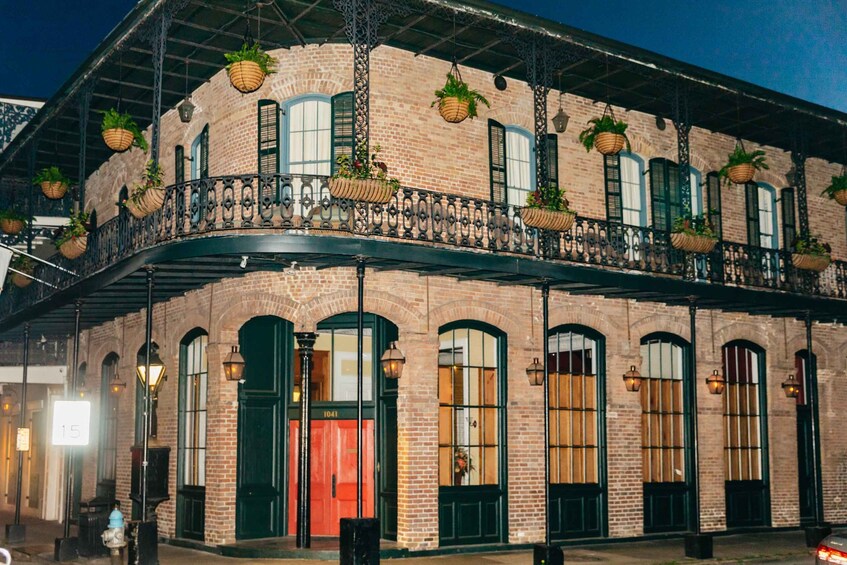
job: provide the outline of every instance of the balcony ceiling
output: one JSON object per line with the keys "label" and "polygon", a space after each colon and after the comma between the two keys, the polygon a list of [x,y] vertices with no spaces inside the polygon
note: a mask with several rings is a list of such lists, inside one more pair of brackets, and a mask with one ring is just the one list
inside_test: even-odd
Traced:
{"label": "balcony ceiling", "polygon": [[[804,101],[576,29],[481,1],[404,0],[385,3],[380,9],[388,10],[387,20],[379,27],[379,43],[448,61],[455,55],[460,64],[502,75],[510,79],[509,89],[523,88],[514,81],[526,81],[526,67],[519,46],[522,41],[544,41],[545,49],[553,54],[554,73],[561,73],[561,90],[602,102],[607,98],[616,106],[669,118],[672,114],[673,94],[678,87],[689,91],[691,122],[699,127],[790,151],[800,131],[807,135],[807,155],[835,162],[844,162],[843,136],[847,130],[847,114]],[[120,97],[122,110],[130,111],[142,129],[150,125],[152,112],[152,54],[144,29],[163,4],[162,0],[141,0],[0,156],[0,176],[26,177],[28,154],[38,138],[35,169],[56,164],[73,178],[78,178],[79,121],[77,97],[82,88],[93,84],[84,175],[89,175],[112,155],[100,137],[100,113],[114,106]],[[224,67],[224,53],[240,47],[247,21],[242,0],[190,0],[176,12],[168,36],[162,96],[163,112],[176,107],[185,95],[187,60],[188,90],[192,91]],[[259,11],[253,3],[248,14],[253,34],[266,49],[297,47],[301,45],[346,42],[341,13],[333,7],[333,0],[268,0]],[[558,89],[558,77],[550,85]]]}

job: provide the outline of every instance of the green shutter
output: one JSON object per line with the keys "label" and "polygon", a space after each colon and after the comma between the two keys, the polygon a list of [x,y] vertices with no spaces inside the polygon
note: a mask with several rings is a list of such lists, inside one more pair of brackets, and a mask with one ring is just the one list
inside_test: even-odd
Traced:
{"label": "green shutter", "polygon": [[185,182],[185,174],[184,165],[185,161],[184,154],[184,147],[181,145],[177,145],[175,148],[175,159],[174,168],[175,180],[175,184],[179,184]]}
{"label": "green shutter", "polygon": [[200,167],[199,165],[200,178],[209,178],[209,160],[208,156],[209,146],[209,128],[208,123],[203,129],[201,133],[200,144]]}
{"label": "green shutter", "polygon": [[490,119],[488,123],[489,129],[490,186],[491,188],[491,200],[498,203],[505,203],[506,199],[507,178],[506,167],[507,169],[506,152],[506,135],[505,128],[502,124]]}
{"label": "green shutter", "polygon": [[331,152],[332,172],[335,173],[337,169],[337,158],[342,155],[352,156],[354,152],[355,138],[355,130],[354,100],[352,92],[344,92],[332,97],[331,102],[332,124],[332,135]]}
{"label": "green shutter", "polygon": [[[670,231],[675,219],[683,214],[683,209],[680,185],[681,185],[679,166],[675,163],[671,161],[666,161],[667,169],[667,192],[666,199],[668,203],[668,210],[667,231]],[[693,196],[695,187],[691,187],[691,195]]]}
{"label": "green shutter", "polygon": [[279,156],[280,152],[279,129],[279,104],[272,100],[259,100],[258,105],[258,174],[274,174],[279,172]]}
{"label": "green shutter", "polygon": [[548,176],[551,187],[552,186],[559,187],[558,174],[558,139],[556,134],[548,134],[547,139]]}
{"label": "green shutter", "polygon": [[745,185],[746,201],[746,212],[748,239],[748,244],[756,247],[760,246],[759,207],[758,198],[758,185],[755,183],[748,183]]}
{"label": "green shutter", "polygon": [[649,164],[650,182],[653,228],[660,231],[669,231],[668,203],[667,198],[668,193],[667,186],[668,168],[666,159],[659,158],[650,160]]}
{"label": "green shutter", "polygon": [[790,251],[793,250],[793,245],[796,233],[795,201],[793,188],[784,188],[781,192],[781,202],[783,225],[783,244],[785,249]]}
{"label": "green shutter", "polygon": [[622,191],[620,161],[620,157],[617,153],[616,155],[608,155],[604,157],[607,221],[612,222],[623,223]]}
{"label": "green shutter", "polygon": [[719,175],[715,172],[711,172],[707,176],[706,184],[707,194],[706,202],[707,206],[706,212],[712,228],[718,239],[722,239],[722,224],[721,201],[721,184]]}

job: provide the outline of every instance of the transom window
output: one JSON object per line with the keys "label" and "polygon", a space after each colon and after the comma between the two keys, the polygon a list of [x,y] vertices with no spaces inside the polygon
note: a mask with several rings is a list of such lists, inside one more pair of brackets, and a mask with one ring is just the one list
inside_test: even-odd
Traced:
{"label": "transom window", "polygon": [[206,439],[207,421],[207,387],[208,373],[206,351],[208,335],[200,335],[181,347],[181,357],[180,392],[183,397],[180,406],[180,423],[182,467],[181,485],[186,486],[205,486]]}
{"label": "transom window", "polygon": [[549,381],[550,436],[550,483],[565,484],[599,483],[597,367],[597,345],[595,341],[579,333],[561,332],[549,337],[549,355],[548,359]]}
{"label": "transom window", "polygon": [[439,486],[493,485],[499,482],[499,431],[502,406],[499,393],[499,338],[483,330],[460,327],[441,332],[438,362],[439,402]]}
{"label": "transom window", "polygon": [[116,478],[116,469],[118,426],[118,398],[110,392],[110,383],[117,374],[119,358],[117,354],[111,352],[104,360],[101,367],[101,377],[100,400],[101,406],[100,423],[101,427],[99,451],[98,480],[114,482]]}
{"label": "transom window", "polygon": [[753,349],[742,344],[728,344],[722,348],[724,374],[727,381],[727,387],[723,399],[724,408],[725,466],[725,477],[727,481],[748,480],[762,480],[762,446],[760,420],[760,354]]}
{"label": "transom window", "polygon": [[534,138],[525,130],[512,126],[507,126],[506,129],[507,203],[514,206],[524,206],[529,193],[535,189]]}
{"label": "transom window", "polygon": [[642,411],[642,470],[644,483],[685,482],[683,382],[685,352],[682,347],[664,338],[649,339],[641,345],[642,368],[641,372],[643,379],[640,391]]}
{"label": "transom window", "polygon": [[[312,401],[355,401],[357,397],[357,358],[358,336],[357,327],[319,330],[319,335],[314,344],[312,380],[310,391]],[[363,401],[372,401],[373,349],[373,328],[365,327],[363,331]],[[300,396],[299,374],[299,355],[295,349],[295,374],[292,398],[292,402],[299,402]]]}

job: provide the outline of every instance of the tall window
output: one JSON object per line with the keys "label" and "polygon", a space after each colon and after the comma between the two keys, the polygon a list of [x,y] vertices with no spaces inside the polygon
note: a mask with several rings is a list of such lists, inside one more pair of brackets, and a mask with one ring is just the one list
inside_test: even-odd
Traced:
{"label": "tall window", "polygon": [[724,376],[727,381],[727,388],[723,398],[724,407],[725,467],[725,476],[727,481],[762,480],[762,444],[760,398],[761,366],[761,353],[747,344],[735,342],[725,345],[722,350]]}
{"label": "tall window", "polygon": [[684,416],[683,381],[685,357],[683,348],[669,339],[663,337],[646,340],[641,346],[642,367],[640,372],[644,378],[640,389],[642,410],[642,463],[643,479],[644,483],[671,482],[686,482],[686,472],[684,449]]}
{"label": "tall window", "polygon": [[499,338],[488,331],[466,327],[458,327],[440,333],[439,367],[439,485],[444,486],[475,485],[497,485],[499,480],[499,433],[502,405],[499,388],[500,356]]}
{"label": "tall window", "polygon": [[549,356],[548,361],[549,377],[550,441],[550,482],[561,484],[599,483],[598,395],[597,367],[598,349],[596,341],[579,333],[564,331],[549,336]]}
{"label": "tall window", "polygon": [[512,126],[506,126],[507,197],[506,203],[515,206],[525,206],[528,194],[535,189],[535,164],[534,139],[526,130]]}
{"label": "tall window", "polygon": [[331,175],[332,159],[331,141],[332,143],[331,105],[329,97],[311,95],[307,97],[295,99],[285,106],[284,121],[284,138],[287,142],[284,146],[283,165],[286,171],[294,174],[323,175]]}
{"label": "tall window", "polygon": [[748,234],[748,243],[753,246],[757,246],[767,249],[778,249],[778,241],[775,198],[775,190],[768,185],[761,183],[749,183],[745,185],[746,195]]}
{"label": "tall window", "polygon": [[98,463],[98,482],[114,482],[116,478],[116,468],[118,425],[118,398],[110,393],[109,385],[117,373],[119,358],[116,353],[110,353],[104,360],[101,366],[100,407],[101,405],[100,422],[101,427]]}
{"label": "tall window", "polygon": [[621,189],[622,219],[623,224],[633,226],[647,226],[646,213],[644,205],[644,197],[645,189],[643,173],[643,162],[637,155],[626,153],[619,154]]}
{"label": "tall window", "polygon": [[208,368],[207,370],[206,348],[209,336],[202,334],[183,342],[180,351],[180,388],[179,417],[181,480],[181,486],[205,486],[206,436],[207,417],[206,413]]}

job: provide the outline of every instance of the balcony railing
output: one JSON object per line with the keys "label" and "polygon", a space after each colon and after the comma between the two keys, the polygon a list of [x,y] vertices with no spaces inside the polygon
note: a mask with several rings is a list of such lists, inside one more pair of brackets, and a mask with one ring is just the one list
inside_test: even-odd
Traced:
{"label": "balcony railing", "polygon": [[[480,199],[419,189],[402,187],[386,205],[331,198],[325,177],[277,174],[222,176],[186,182],[168,187],[163,208],[148,218],[137,220],[125,213],[111,219],[90,234],[86,254],[73,262],[57,256],[54,261],[76,272],[83,278],[155,244],[201,235],[234,231],[267,230],[341,234],[449,248],[464,248],[543,259],[558,262],[626,270],[701,281],[705,283],[755,287],[837,298],[847,298],[847,262],[835,261],[821,275],[795,270],[789,252],[723,241],[708,255],[689,256],[671,246],[668,233],[645,227],[626,226],[579,216],[567,232],[540,232],[523,224],[519,208]],[[22,290],[16,289],[0,303],[0,319],[54,293],[54,289],[36,284]],[[51,268],[37,268],[36,275],[62,290],[78,279]]]}

